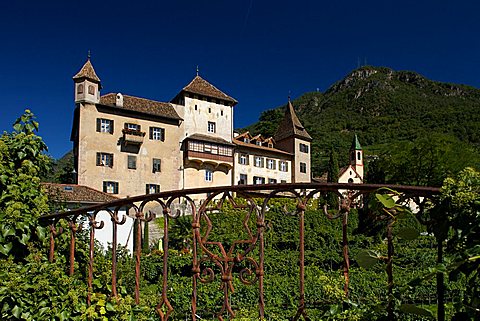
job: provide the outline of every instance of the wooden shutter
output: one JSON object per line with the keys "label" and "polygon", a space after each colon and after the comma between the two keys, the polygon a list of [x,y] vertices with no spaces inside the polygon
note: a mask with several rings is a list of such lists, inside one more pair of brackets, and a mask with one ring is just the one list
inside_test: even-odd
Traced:
{"label": "wooden shutter", "polygon": [[107,190],[107,183],[105,180],[103,183],[103,192],[105,192],[106,194]]}
{"label": "wooden shutter", "polygon": [[96,131],[99,132],[101,131],[101,119],[99,118],[97,118]]}
{"label": "wooden shutter", "polygon": [[107,164],[111,167],[113,167],[114,158],[114,154],[110,154],[110,164]]}
{"label": "wooden shutter", "polygon": [[112,122],[109,124],[111,124],[109,133],[112,134],[114,133],[114,120],[109,121]]}
{"label": "wooden shutter", "polygon": [[149,139],[153,139],[153,127],[150,127],[149,130]]}
{"label": "wooden shutter", "polygon": [[165,129],[163,128],[161,128],[161,140],[162,142],[165,141]]}
{"label": "wooden shutter", "polygon": [[99,166],[101,165],[101,154],[97,152],[96,155],[96,165]]}

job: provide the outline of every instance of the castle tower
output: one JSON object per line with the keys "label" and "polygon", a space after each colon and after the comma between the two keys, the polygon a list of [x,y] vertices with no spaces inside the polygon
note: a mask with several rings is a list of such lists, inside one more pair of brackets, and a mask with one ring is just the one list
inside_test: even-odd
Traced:
{"label": "castle tower", "polygon": [[75,103],[93,103],[91,104],[99,103],[100,99],[100,95],[101,83],[99,78],[96,74],[94,69],[90,61],[90,55],[89,53],[87,60],[81,69],[73,78],[74,83],[75,87]]}
{"label": "castle tower", "polygon": [[355,133],[350,150],[350,163],[362,180],[363,180],[364,174],[363,155],[363,151],[358,139],[357,135]]}
{"label": "castle tower", "polygon": [[292,182],[311,182],[311,160],[310,153],[311,149],[310,142],[313,140],[301,123],[296,114],[293,106],[289,98],[284,118],[280,124],[274,137],[276,144],[276,148],[293,154],[292,163]]}

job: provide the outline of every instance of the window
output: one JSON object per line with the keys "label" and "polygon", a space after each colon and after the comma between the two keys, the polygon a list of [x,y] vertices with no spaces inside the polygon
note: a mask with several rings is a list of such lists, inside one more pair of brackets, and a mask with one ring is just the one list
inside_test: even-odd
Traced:
{"label": "window", "polygon": [[125,129],[135,131],[139,131],[141,130],[141,126],[137,124],[129,123],[125,123],[124,126]]}
{"label": "window", "polygon": [[196,104],[195,106],[195,110],[197,111],[198,110],[198,106]]}
{"label": "window", "polygon": [[357,152],[357,158],[360,162],[361,158],[361,152]]}
{"label": "window", "polygon": [[300,162],[300,171],[301,173],[305,173],[307,172],[307,168],[306,163]]}
{"label": "window", "polygon": [[209,107],[208,112],[211,113],[211,108],[210,109]]}
{"label": "window", "polygon": [[263,145],[262,144],[261,141],[256,141],[256,145],[259,146]]}
{"label": "window", "polygon": [[119,186],[118,182],[108,181],[104,181],[103,184],[103,192],[113,194],[118,194],[119,190]]}
{"label": "window", "polygon": [[281,180],[282,185],[283,183],[287,183],[287,181],[285,180]]}
{"label": "window", "polygon": [[264,158],[259,156],[255,156],[254,159],[254,166],[257,167],[264,167]]}
{"label": "window", "polygon": [[285,172],[289,171],[288,170],[288,163],[285,161],[279,161],[279,167],[280,171]]}
{"label": "window", "polygon": [[248,154],[240,154],[239,157],[239,164],[246,165],[250,164],[249,163],[249,159]]}
{"label": "window", "polygon": [[107,119],[97,118],[97,128],[96,130],[97,132],[101,132],[113,134],[114,130],[114,122],[113,120]]}
{"label": "window", "polygon": [[223,116],[223,110],[221,110],[221,116]]}
{"label": "window", "polygon": [[160,193],[160,185],[156,184],[146,184],[146,194],[151,194]]}
{"label": "window", "polygon": [[254,184],[258,185],[261,184],[265,184],[265,178],[256,176],[254,176],[253,180]]}
{"label": "window", "polygon": [[218,145],[207,143],[205,143],[204,146],[204,151],[205,153],[218,154]]}
{"label": "window", "polygon": [[268,184],[276,184],[277,183],[277,179],[269,178],[268,180]]}
{"label": "window", "polygon": [[136,160],[137,160],[136,156],[130,155],[128,155],[128,160],[127,165],[128,169],[136,169]]}
{"label": "window", "polygon": [[247,175],[245,174],[240,174],[239,185],[246,185],[247,183]]}
{"label": "window", "polygon": [[210,170],[205,170],[205,181],[210,182],[214,181],[213,180],[213,172]]}
{"label": "window", "polygon": [[96,165],[99,166],[104,166],[113,167],[113,155],[114,154],[97,152],[96,157]]}
{"label": "window", "polygon": [[77,87],[77,94],[83,94],[84,90],[84,86],[83,84],[79,84]]}
{"label": "window", "polygon": [[309,153],[309,146],[305,144],[300,143],[299,148],[300,146],[300,152],[307,153]]}
{"label": "window", "polygon": [[276,161],[273,159],[267,159],[267,168],[270,169],[276,169]]}
{"label": "window", "polygon": [[88,94],[93,95],[95,95],[95,87],[93,85],[89,85],[88,88]]}
{"label": "window", "polygon": [[216,131],[216,123],[214,122],[208,122],[207,132],[208,131],[210,133],[215,133]]}
{"label": "window", "polygon": [[152,171],[153,173],[160,172],[161,172],[161,159],[159,159],[153,158],[153,163],[152,161],[153,165]]}
{"label": "window", "polygon": [[152,140],[165,141],[165,129],[163,128],[154,127],[150,127],[149,134],[149,138]]}

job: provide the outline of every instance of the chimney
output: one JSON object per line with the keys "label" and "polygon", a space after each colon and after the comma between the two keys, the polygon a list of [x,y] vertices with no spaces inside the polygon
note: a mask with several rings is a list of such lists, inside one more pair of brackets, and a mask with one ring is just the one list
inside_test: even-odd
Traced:
{"label": "chimney", "polygon": [[121,93],[117,93],[116,98],[116,106],[121,107],[123,107],[123,95]]}

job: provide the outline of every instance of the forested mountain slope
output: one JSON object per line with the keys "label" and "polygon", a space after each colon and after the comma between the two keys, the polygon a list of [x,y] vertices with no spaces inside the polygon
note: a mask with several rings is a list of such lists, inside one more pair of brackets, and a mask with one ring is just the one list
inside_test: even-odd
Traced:
{"label": "forested mountain slope", "polygon": [[[367,156],[378,156],[382,160],[390,162],[399,160],[391,157],[406,157],[395,154],[399,152],[411,152],[414,147],[420,156],[426,147],[435,148],[435,153],[446,155],[450,153],[459,155],[456,166],[468,165],[478,167],[479,161],[477,152],[480,146],[480,90],[469,86],[437,82],[410,71],[395,71],[389,68],[365,66],[353,71],[343,79],[331,86],[325,93],[315,92],[307,93],[293,101],[298,116],[313,138],[312,158],[314,175],[320,175],[326,169],[328,152],[332,146],[341,156],[341,163],[347,162],[347,154],[354,132],[358,134],[362,145],[366,148]],[[283,106],[263,112],[258,122],[246,128],[252,132],[272,135],[283,115]],[[386,173],[387,181],[392,181],[390,173]]]}

